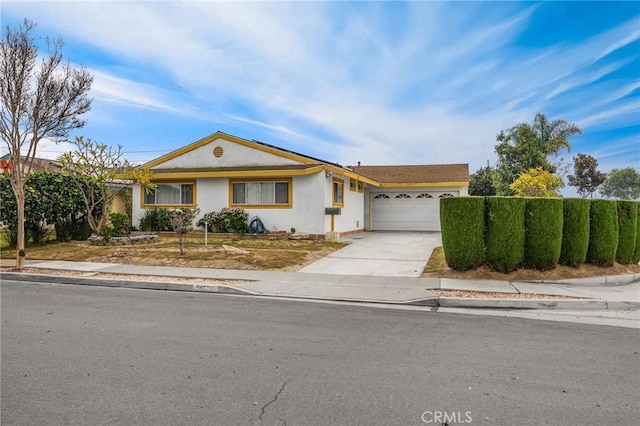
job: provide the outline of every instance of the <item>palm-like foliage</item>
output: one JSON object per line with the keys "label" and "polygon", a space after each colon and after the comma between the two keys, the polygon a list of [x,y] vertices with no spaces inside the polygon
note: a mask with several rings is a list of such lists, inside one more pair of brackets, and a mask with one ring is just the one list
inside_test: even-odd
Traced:
{"label": "palm-like foliage", "polygon": [[577,126],[564,120],[554,120],[550,121],[544,114],[538,113],[535,117],[532,126],[538,141],[538,145],[543,152],[548,155],[556,154],[560,151],[565,148],[569,151],[571,150],[571,145],[569,138],[577,134],[582,134],[581,129]]}

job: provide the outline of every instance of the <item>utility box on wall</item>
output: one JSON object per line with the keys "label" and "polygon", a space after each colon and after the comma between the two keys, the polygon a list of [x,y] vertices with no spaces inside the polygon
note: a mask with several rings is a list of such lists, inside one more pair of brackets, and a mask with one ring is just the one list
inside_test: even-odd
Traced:
{"label": "utility box on wall", "polygon": [[333,208],[325,208],[325,215],[340,215],[341,213],[341,208],[335,208],[331,207]]}

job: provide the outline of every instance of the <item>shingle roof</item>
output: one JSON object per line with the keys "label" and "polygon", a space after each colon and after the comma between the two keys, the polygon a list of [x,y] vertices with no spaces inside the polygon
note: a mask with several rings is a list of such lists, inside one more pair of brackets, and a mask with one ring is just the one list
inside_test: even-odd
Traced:
{"label": "shingle roof", "polygon": [[361,175],[384,184],[415,183],[461,182],[469,182],[469,169],[468,164],[444,164],[442,165],[408,165],[386,166],[352,166],[353,171]]}

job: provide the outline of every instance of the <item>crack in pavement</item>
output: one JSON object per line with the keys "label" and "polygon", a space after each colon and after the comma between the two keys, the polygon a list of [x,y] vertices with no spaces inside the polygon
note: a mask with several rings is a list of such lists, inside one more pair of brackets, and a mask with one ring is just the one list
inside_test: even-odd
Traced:
{"label": "crack in pavement", "polygon": [[[284,390],[289,381],[285,381],[282,385],[280,389],[272,400],[268,402],[261,408],[261,412],[258,418],[258,419],[261,423],[263,421],[263,417],[268,406],[277,401],[280,395]],[[278,417],[278,420],[282,421],[285,426],[286,426],[287,422],[282,419]]]}

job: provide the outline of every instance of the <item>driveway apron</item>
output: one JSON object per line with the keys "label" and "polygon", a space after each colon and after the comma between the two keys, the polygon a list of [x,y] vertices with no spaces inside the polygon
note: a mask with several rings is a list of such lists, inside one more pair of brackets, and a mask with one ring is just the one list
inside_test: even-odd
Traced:
{"label": "driveway apron", "polygon": [[310,273],[378,276],[405,277],[420,277],[432,252],[435,247],[441,246],[441,234],[437,232],[366,232],[348,237],[342,240],[351,244],[303,268],[299,272]]}

